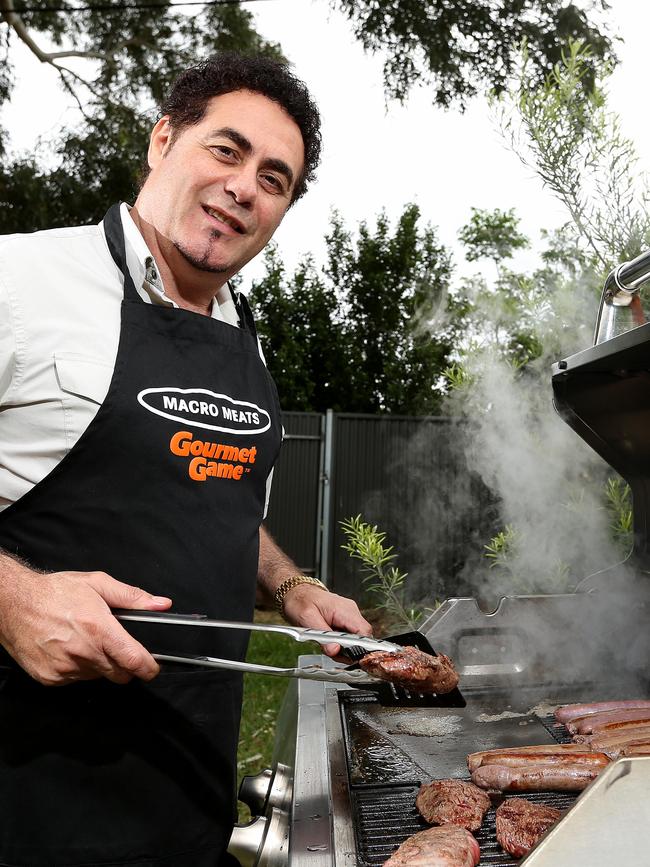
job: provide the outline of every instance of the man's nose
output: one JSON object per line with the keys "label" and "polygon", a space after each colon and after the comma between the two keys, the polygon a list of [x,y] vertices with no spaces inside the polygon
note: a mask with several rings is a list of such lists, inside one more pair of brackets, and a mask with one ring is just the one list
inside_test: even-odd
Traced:
{"label": "man's nose", "polygon": [[257,193],[257,172],[255,168],[244,166],[240,166],[228,176],[224,185],[225,191],[231,195],[238,205],[249,209],[254,203]]}

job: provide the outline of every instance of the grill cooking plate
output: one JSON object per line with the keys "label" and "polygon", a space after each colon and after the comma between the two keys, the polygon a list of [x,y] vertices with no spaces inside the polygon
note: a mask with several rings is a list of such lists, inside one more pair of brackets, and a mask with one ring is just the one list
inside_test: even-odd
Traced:
{"label": "grill cooking plate", "polygon": [[[524,711],[506,706],[506,696],[490,694],[488,704],[485,693],[474,696],[467,692],[468,708],[439,710],[400,710],[381,708],[371,695],[342,693],[339,697],[350,783],[350,798],[359,867],[380,867],[409,836],[429,827],[416,810],[415,799],[421,783],[447,778],[469,779],[466,763],[467,754],[478,750],[532,744],[571,742],[565,726],[558,726],[549,710],[566,698],[551,702],[529,691],[527,697],[530,704]],[[521,862],[502,850],[496,839],[495,811],[505,796],[497,796],[475,836],[481,848],[480,867],[495,865],[514,867]],[[555,792],[517,793],[511,795],[566,810],[576,801],[577,793]]]}

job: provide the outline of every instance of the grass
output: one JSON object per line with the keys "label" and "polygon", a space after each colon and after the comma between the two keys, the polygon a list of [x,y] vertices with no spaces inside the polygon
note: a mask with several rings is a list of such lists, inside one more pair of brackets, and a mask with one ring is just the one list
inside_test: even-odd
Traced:
{"label": "grass", "polygon": [[[246,674],[244,680],[244,693],[238,752],[238,786],[244,776],[254,775],[271,766],[278,714],[289,683],[288,678]],[[321,653],[320,645],[313,643],[297,643],[291,638],[276,634],[252,632],[247,657],[249,662],[280,667],[296,667],[298,656],[306,654]],[[387,626],[380,611],[364,610],[364,614],[373,624],[375,635],[386,634]],[[255,622],[272,623],[285,623],[277,613],[257,610],[255,616]],[[250,809],[238,801],[238,822],[247,822],[250,818]]]}
{"label": "grass", "polygon": [[[244,694],[238,753],[238,781],[244,776],[257,774],[265,768],[270,768],[278,714],[289,683],[288,678],[246,674],[244,681]],[[298,643],[291,638],[276,634],[252,632],[247,657],[249,662],[280,667],[296,667],[298,656],[311,653],[320,653],[320,646],[316,644]],[[272,612],[256,611],[255,622],[285,623],[278,615]],[[247,806],[238,802],[239,822],[249,821],[250,812]]]}

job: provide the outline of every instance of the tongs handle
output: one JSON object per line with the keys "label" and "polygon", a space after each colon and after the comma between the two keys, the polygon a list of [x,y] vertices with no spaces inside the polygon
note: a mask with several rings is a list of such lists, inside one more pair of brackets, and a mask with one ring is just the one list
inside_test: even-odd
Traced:
{"label": "tongs handle", "polygon": [[216,628],[239,629],[287,635],[300,643],[312,641],[322,645],[331,644],[338,644],[344,647],[362,647],[368,651],[389,651],[396,652],[402,649],[400,645],[385,641],[343,632],[319,630],[313,628],[274,624],[260,624],[210,619],[201,614],[182,614],[166,612],[155,612],[124,609],[116,609],[113,613],[120,620],[176,625],[197,626]]}

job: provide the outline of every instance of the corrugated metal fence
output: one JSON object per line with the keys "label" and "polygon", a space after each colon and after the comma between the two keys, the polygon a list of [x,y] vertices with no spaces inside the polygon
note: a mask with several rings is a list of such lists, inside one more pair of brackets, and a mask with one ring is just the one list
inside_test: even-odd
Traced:
{"label": "corrugated metal fence", "polygon": [[340,548],[345,540],[339,522],[358,514],[385,532],[398,555],[397,566],[409,573],[408,598],[415,601],[443,598],[462,588],[463,572],[478,555],[495,529],[494,502],[489,490],[468,470],[464,456],[465,429],[450,418],[333,414],[284,413],[286,438],[276,470],[267,524],[274,536],[305,573],[318,575],[335,591],[359,598],[362,588],[360,567]]}

